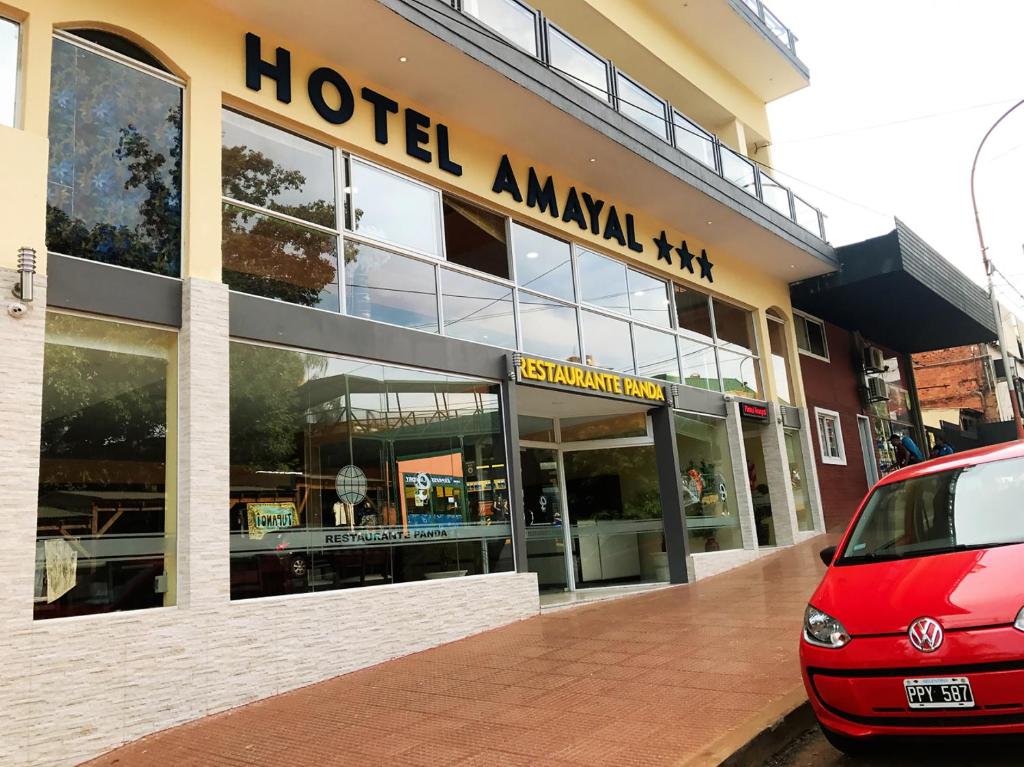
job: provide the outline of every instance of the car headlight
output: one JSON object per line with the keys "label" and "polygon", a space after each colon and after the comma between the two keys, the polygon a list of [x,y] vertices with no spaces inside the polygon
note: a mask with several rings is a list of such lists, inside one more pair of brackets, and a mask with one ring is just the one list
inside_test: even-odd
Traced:
{"label": "car headlight", "polygon": [[1024,631],[1024,608],[1022,608],[1018,614],[1013,625],[1018,630]]}
{"label": "car headlight", "polygon": [[851,641],[851,637],[842,624],[830,615],[808,604],[805,612],[804,625],[804,638],[812,645],[833,649],[842,648]]}

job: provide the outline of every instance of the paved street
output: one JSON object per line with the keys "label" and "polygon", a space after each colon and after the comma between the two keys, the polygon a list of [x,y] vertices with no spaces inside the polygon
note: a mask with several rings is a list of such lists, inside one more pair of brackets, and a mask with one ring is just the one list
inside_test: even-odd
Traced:
{"label": "paved street", "polygon": [[987,744],[953,748],[945,744],[933,746],[894,747],[877,756],[854,759],[846,756],[832,748],[816,728],[794,742],[791,747],[769,762],[766,767],[877,767],[905,767],[911,765],[934,767],[1019,767],[1024,761],[1021,755],[1020,745],[1001,744],[997,745]]}
{"label": "paved street", "polygon": [[821,538],[764,558],[743,568],[693,584],[551,613],[341,677],[158,734],[105,755],[90,764],[123,767],[150,765],[200,766],[310,764],[355,765],[531,765],[570,766],[707,764],[722,747],[732,750],[779,715],[779,706],[801,693],[797,654],[799,629],[806,600],[824,572],[817,555]]}

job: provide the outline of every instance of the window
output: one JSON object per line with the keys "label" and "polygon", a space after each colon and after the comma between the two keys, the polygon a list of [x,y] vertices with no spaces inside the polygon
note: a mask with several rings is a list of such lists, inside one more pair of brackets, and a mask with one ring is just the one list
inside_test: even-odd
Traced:
{"label": "window", "polygon": [[442,198],[446,260],[450,262],[504,279],[509,279],[509,262],[506,232],[506,218],[446,194]]}
{"label": "window", "polygon": [[517,284],[521,287],[545,293],[554,297],[570,301],[575,300],[570,247],[568,243],[554,238],[513,222],[512,232]]}
{"label": "window", "polygon": [[670,382],[679,382],[680,379],[675,340],[672,335],[655,331],[639,325],[633,325],[633,335],[637,374],[644,377],[661,379]]}
{"label": "window", "polygon": [[787,405],[795,405],[795,400],[790,373],[788,347],[784,321],[772,314],[767,314],[769,349],[776,390],[776,396],[781,403]]}
{"label": "window", "polygon": [[690,551],[696,553],[742,548],[743,544],[734,484],[732,461],[725,419],[675,411],[673,417],[681,477],[682,493]]}
{"label": "window", "polygon": [[438,333],[438,311],[434,265],[362,243],[348,242],[346,246],[345,267],[346,308],[348,315],[431,332]]}
{"label": "window", "polygon": [[801,353],[820,358],[825,361],[829,361],[829,355],[824,323],[808,316],[794,313],[794,326],[796,334],[798,348]]}
{"label": "window", "polygon": [[441,234],[440,230],[441,212],[440,195],[436,190],[394,173],[353,158],[350,162],[349,188],[351,201],[348,212],[348,225],[351,230],[365,237],[427,255],[441,257]]}
{"label": "window", "polygon": [[784,433],[790,482],[794,500],[798,531],[813,531],[814,523],[810,500],[809,484],[810,480],[804,461],[804,455],[799,430],[786,429]]}
{"label": "window", "polygon": [[634,362],[630,337],[630,327],[628,322],[612,318],[605,315],[583,310],[581,314],[585,360],[587,365],[628,373],[634,373]]}
{"label": "window", "polygon": [[11,127],[15,125],[18,86],[20,35],[20,25],[7,19],[0,17],[0,125]]}
{"label": "window", "polygon": [[750,352],[756,352],[757,347],[754,332],[753,312],[713,299],[716,338],[718,342],[735,349]]}
{"label": "window", "polygon": [[547,298],[521,291],[519,295],[519,304],[522,348],[525,352],[555,359],[576,362],[581,362],[579,335],[575,308]]}
{"label": "window", "polygon": [[58,35],[52,44],[46,239],[49,251],[175,277],[181,274],[181,247],[182,86],[168,76],[139,69]]}
{"label": "window", "polygon": [[715,169],[714,139],[711,134],[701,128],[678,112],[674,112],[674,129],[676,146],[709,168]]}
{"label": "window", "polygon": [[536,19],[533,12],[515,0],[462,0],[462,11],[475,18],[533,56],[537,56]]}
{"label": "window", "polygon": [[627,284],[625,264],[583,249],[579,249],[578,265],[581,297],[583,302],[624,314],[629,314],[629,293]]}
{"label": "window", "polygon": [[714,391],[721,391],[721,382],[719,376],[715,350],[712,346],[690,339],[684,336],[679,336],[678,343],[682,372],[682,383],[688,386]]}
{"label": "window", "polygon": [[608,71],[606,62],[548,23],[548,45],[550,66],[578,86],[607,102],[610,98],[608,87]]}
{"label": "window", "polygon": [[510,287],[445,269],[441,274],[443,303],[444,335],[511,349],[516,349],[516,341],[513,291]]}
{"label": "window", "polygon": [[177,438],[174,388],[176,379],[176,340],[173,332],[143,326],[51,312],[46,317],[34,599],[36,619],[167,606],[175,604],[175,475]]}
{"label": "window", "polygon": [[693,334],[710,343],[713,339],[710,302],[708,295],[689,289],[674,284],[676,310],[679,329]]}
{"label": "window", "polygon": [[669,328],[671,324],[670,309],[666,282],[633,269],[628,269],[627,278],[631,316],[644,322],[664,328]]}
{"label": "window", "polygon": [[723,393],[735,396],[757,399],[763,399],[763,393],[758,358],[747,354],[719,347],[718,354]]}
{"label": "window", "polygon": [[499,386],[495,383],[304,352],[232,342],[230,349],[230,564],[232,600],[509,571],[513,569],[511,535]]}
{"label": "window", "polygon": [[818,435],[822,461],[824,464],[843,465],[847,463],[839,413],[816,407],[815,412],[818,428]]}
{"label": "window", "polygon": [[668,128],[665,116],[665,105],[657,96],[638,85],[620,72],[617,76],[617,91],[618,109],[621,114],[663,139],[668,141]]}

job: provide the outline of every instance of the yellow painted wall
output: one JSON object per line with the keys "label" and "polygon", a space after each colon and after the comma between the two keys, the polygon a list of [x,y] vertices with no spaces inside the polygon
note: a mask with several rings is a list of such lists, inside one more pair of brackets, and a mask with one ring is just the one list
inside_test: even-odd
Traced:
{"label": "yellow painted wall", "polygon": [[[489,138],[389,89],[379,88],[404,106],[416,108],[450,127],[453,158],[465,168],[460,178],[406,156],[404,142],[396,139],[400,115],[394,118],[392,142],[382,147],[373,141],[372,108],[358,102],[354,117],[342,126],[331,126],[316,113],[306,97],[305,78],[315,68],[333,63],[308,52],[299,42],[228,15],[197,0],[180,0],[174,4],[123,0],[22,0],[17,8],[2,7],[7,14],[26,21],[23,45],[22,129],[0,129],[0,160],[17,171],[24,184],[0,186],[4,225],[0,230],[0,266],[13,266],[18,245],[29,245],[44,253],[46,148],[51,33],[54,28],[82,26],[103,27],[127,36],[157,54],[186,83],[184,203],[184,275],[220,281],[221,104],[227,104],[388,165],[555,233],[572,239],[741,304],[759,311],[758,330],[765,341],[764,309],[773,305],[789,313],[789,289],[786,281],[756,273],[743,254],[712,247],[691,232],[681,232],[638,211],[620,208],[618,214],[633,213],[645,252],[640,256],[587,232],[490,191],[503,148]],[[245,88],[243,42],[246,31],[262,36],[264,59],[271,59],[274,47],[284,46],[292,51],[293,99],[289,105],[278,102],[269,79],[258,93]],[[693,253],[705,246],[715,264],[713,286],[656,261],[656,250],[650,240],[664,228],[675,242],[686,239]],[[532,164],[543,177],[554,175],[560,206],[574,179],[563,170],[539,157],[509,156],[525,194],[526,169]],[[361,86],[376,87],[371,74],[338,67],[356,93]],[[616,203],[614,192],[579,186],[611,204]],[[773,391],[769,365],[764,365],[768,394]]]}

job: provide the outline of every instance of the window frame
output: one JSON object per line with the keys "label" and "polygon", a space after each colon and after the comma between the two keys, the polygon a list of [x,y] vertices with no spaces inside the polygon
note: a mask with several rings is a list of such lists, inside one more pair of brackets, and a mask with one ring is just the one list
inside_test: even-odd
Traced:
{"label": "window frame", "polygon": [[[19,21],[7,15],[0,14],[0,22],[7,22],[14,26],[17,32],[13,82],[14,86],[11,105],[11,122],[9,126],[3,126],[18,129],[23,128],[22,119],[22,102],[24,86],[23,77],[24,49],[24,32],[25,26],[24,21]],[[0,122],[0,126],[5,125]]]}
{"label": "window frame", "polygon": [[826,330],[824,321],[806,313],[793,309],[794,325],[798,320],[807,323],[813,323],[819,325],[821,329],[825,355],[819,355],[812,351],[801,347],[799,333],[793,333],[796,337],[798,353],[805,356],[825,362],[830,363],[830,355]]}
{"label": "window frame", "polygon": [[[841,426],[841,415],[836,411],[815,406],[814,410],[816,427],[818,435],[819,453],[823,464],[828,465],[846,466],[848,462]],[[835,426],[836,442],[839,453],[838,457],[828,454],[823,425],[823,420],[832,420]]]}

